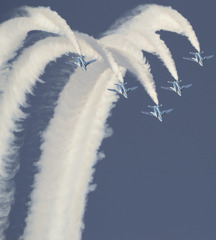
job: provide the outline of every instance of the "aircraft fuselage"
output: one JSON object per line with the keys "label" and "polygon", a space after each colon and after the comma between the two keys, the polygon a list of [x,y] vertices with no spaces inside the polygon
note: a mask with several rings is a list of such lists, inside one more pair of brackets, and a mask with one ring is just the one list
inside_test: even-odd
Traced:
{"label": "aircraft fuselage", "polygon": [[201,53],[197,52],[199,53],[195,53],[195,59],[194,60],[198,63],[199,63],[200,66],[204,66],[203,65],[205,58],[204,59],[201,55]]}
{"label": "aircraft fuselage", "polygon": [[83,57],[79,57],[81,58],[78,58],[78,63],[81,68],[86,71],[87,70],[86,66],[87,66],[85,61]]}
{"label": "aircraft fuselage", "polygon": [[118,90],[120,94],[122,94],[125,98],[129,98],[128,97],[127,91],[128,92],[126,88],[125,89],[125,84],[123,83],[121,84],[115,84],[118,86]]}
{"label": "aircraft fuselage", "polygon": [[181,95],[182,87],[180,85],[178,81],[174,81],[176,82],[173,82],[173,89],[180,97]]}
{"label": "aircraft fuselage", "polygon": [[162,113],[159,108],[159,106],[154,106],[154,112],[153,113],[155,116],[156,117],[162,122]]}

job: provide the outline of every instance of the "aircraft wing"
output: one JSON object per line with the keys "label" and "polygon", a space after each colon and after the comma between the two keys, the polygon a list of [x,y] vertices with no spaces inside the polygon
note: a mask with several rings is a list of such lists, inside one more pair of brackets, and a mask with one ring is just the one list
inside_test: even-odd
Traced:
{"label": "aircraft wing", "polygon": [[168,109],[170,110],[164,110],[162,113],[162,115],[169,113],[173,111],[173,109]]}
{"label": "aircraft wing", "polygon": [[120,92],[115,89],[108,89],[106,90],[112,91],[118,93]]}
{"label": "aircraft wing", "polygon": [[211,55],[209,56],[205,56],[204,59],[208,59],[206,60],[213,58],[214,56],[215,55]]}
{"label": "aircraft wing", "polygon": [[76,62],[66,62],[66,64],[78,66],[80,65]]}
{"label": "aircraft wing", "polygon": [[140,112],[147,115],[154,116],[155,118],[155,116],[152,112],[148,112],[142,111]]}
{"label": "aircraft wing", "polygon": [[167,90],[174,91],[171,87],[160,87],[163,89]]}
{"label": "aircraft wing", "polygon": [[92,60],[91,60],[86,63],[86,66],[96,61],[96,59]]}
{"label": "aircraft wing", "polygon": [[128,92],[131,91],[132,91],[138,88],[138,86],[136,86],[134,87],[128,88]]}
{"label": "aircraft wing", "polygon": [[182,89],[186,89],[192,86],[192,84],[188,84],[190,85],[186,85],[181,87]]}
{"label": "aircraft wing", "polygon": [[186,57],[183,57],[183,59],[192,61],[196,62],[195,59]]}

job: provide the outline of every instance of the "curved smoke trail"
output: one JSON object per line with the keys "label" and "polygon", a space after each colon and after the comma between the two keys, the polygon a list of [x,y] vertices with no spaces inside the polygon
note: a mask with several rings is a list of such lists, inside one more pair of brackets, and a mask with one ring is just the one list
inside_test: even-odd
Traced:
{"label": "curved smoke trail", "polygon": [[175,79],[178,79],[178,76],[174,61],[170,52],[163,40],[162,41],[158,35],[159,34],[153,34],[149,32],[144,34],[146,35],[142,35],[137,31],[130,31],[126,33],[128,34],[120,34],[119,32],[114,34],[111,34],[102,38],[100,41],[107,47],[111,48],[113,47],[117,48],[116,47],[117,42],[121,47],[122,48],[124,44],[125,46],[125,41],[129,42],[134,45],[134,38],[136,38],[136,48],[137,46],[136,52],[138,52],[138,50],[142,50],[155,54],[162,60],[169,71]]}
{"label": "curved smoke trail", "polygon": [[[117,36],[113,37],[114,36],[108,37],[110,36],[100,39],[100,42],[106,46],[114,55],[119,63],[130,71],[136,76],[138,77],[138,79],[144,87],[149,95],[155,103],[155,105],[159,103],[152,74],[150,72],[150,67],[146,60],[143,56],[142,52],[136,46],[126,39],[127,38]],[[120,57],[120,55],[122,55],[125,57]]]}
{"label": "curved smoke trail", "polygon": [[75,46],[75,52],[79,54],[80,55],[82,55],[81,49],[76,37],[74,33],[71,29],[67,24],[65,20],[59,16],[57,12],[50,10],[50,8],[44,7],[33,8],[31,7],[25,7],[24,10],[25,10],[31,15],[29,16],[34,18],[34,17],[38,18],[38,16],[40,16],[45,17],[46,21],[50,21],[53,24],[58,27],[59,34],[67,37],[71,40],[71,44]]}
{"label": "curved smoke trail", "polygon": [[[117,37],[119,39],[123,37],[132,43],[136,42],[136,46],[140,49],[158,55],[174,78],[178,80],[178,74],[176,69],[175,64],[170,51],[167,47],[163,40],[160,39],[159,34],[154,34],[158,31],[162,30],[174,32],[182,35],[187,37],[191,43],[196,49],[198,51],[200,51],[199,43],[195,33],[192,27],[188,21],[179,13],[175,10],[170,7],[161,6],[152,4],[154,5],[149,5],[139,6],[134,10],[127,16],[119,20],[105,33],[105,37],[102,38],[102,42],[109,47],[113,46],[114,47],[116,43],[115,41]],[[124,44],[124,41],[121,42]]]}
{"label": "curved smoke trail", "polygon": [[[32,47],[26,49],[17,61],[13,63],[13,67],[10,73],[10,77],[4,91],[1,101],[0,109],[1,113],[0,130],[1,128],[0,143],[1,143],[0,148],[0,184],[5,190],[1,192],[1,204],[4,204],[4,208],[0,212],[0,219],[5,222],[1,224],[2,230],[7,226],[7,218],[5,217],[5,211],[9,212],[12,199],[11,196],[14,190],[13,187],[7,188],[12,184],[12,180],[19,164],[16,161],[15,153],[16,149],[12,146],[14,135],[12,134],[18,130],[18,125],[15,123],[26,117],[20,109],[20,106],[25,106],[26,102],[26,93],[31,93],[33,86],[43,72],[46,65],[51,61],[65,53],[69,50],[73,50],[73,48],[67,39],[52,38],[52,37],[38,42]],[[49,48],[52,49],[49,53],[43,55]]]}
{"label": "curved smoke trail", "polygon": [[[20,129],[17,123],[26,117],[20,107],[26,105],[26,94],[31,93],[34,86],[39,79],[48,63],[65,54],[74,53],[85,56],[91,59],[96,58],[96,62],[89,66],[87,73],[78,68],[74,72],[60,94],[53,117],[43,135],[43,142],[41,146],[42,153],[37,164],[39,171],[35,176],[34,188],[31,197],[31,202],[22,239],[33,240],[43,239],[52,240],[65,240],[69,239],[80,240],[83,227],[82,221],[85,208],[87,194],[90,189],[88,184],[92,182],[93,167],[97,160],[97,153],[102,140],[106,134],[106,120],[110,114],[111,109],[118,98],[113,92],[107,91],[107,88],[112,88],[117,81],[123,82],[126,69],[135,74],[153,101],[158,104],[158,99],[154,81],[148,64],[143,56],[142,50],[148,51],[159,56],[174,78],[178,79],[175,63],[169,50],[156,32],[160,30],[172,31],[186,36],[194,47],[199,51],[199,43],[190,24],[181,14],[169,7],[154,5],[145,5],[137,8],[132,15],[119,21],[103,38],[97,40],[85,34],[73,32],[64,20],[57,13],[42,7],[37,8],[25,7],[27,15],[9,20],[0,25],[0,46],[5,46],[0,53],[0,74],[3,78],[0,89],[2,90],[0,106],[1,117],[0,126],[1,131],[0,143],[0,237],[4,240],[4,232],[8,224],[8,217],[13,200],[14,192],[13,178],[19,166],[16,156],[17,146],[13,146],[14,133]],[[28,33],[33,30],[45,31],[56,35],[39,41],[26,48],[25,41]]]}
{"label": "curved smoke trail", "polygon": [[[27,221],[28,224],[24,235],[24,239],[70,239],[71,235],[75,239],[80,239],[80,231],[76,231],[81,228],[83,223],[77,220],[82,218],[84,207],[86,189],[91,178],[92,172],[91,167],[95,162],[98,149],[104,134],[104,123],[110,110],[110,106],[116,101],[116,96],[105,90],[109,87],[116,81],[116,77],[111,77],[111,73],[108,69],[100,74],[98,79],[86,77],[80,79],[72,77],[78,83],[70,82],[64,90],[59,100],[59,104],[56,110],[55,117],[47,130],[44,137],[46,141],[42,147],[43,153],[39,164],[43,166],[42,170],[36,179],[35,191],[32,198],[34,203]],[[77,87],[79,91],[78,101],[74,102],[76,98]],[[57,131],[61,133],[57,138],[53,138]],[[64,143],[64,148],[56,149],[57,145],[62,146]],[[65,217],[65,212],[69,212],[70,218]],[[96,73],[91,71],[89,74],[96,77]],[[52,218],[54,214],[59,221]],[[73,109],[79,113],[75,115]],[[42,215],[43,220],[38,222]],[[86,83],[86,79],[91,80]],[[55,191],[57,187],[60,191]],[[49,191],[49,196],[45,193]],[[78,81],[82,79],[81,83]]]}

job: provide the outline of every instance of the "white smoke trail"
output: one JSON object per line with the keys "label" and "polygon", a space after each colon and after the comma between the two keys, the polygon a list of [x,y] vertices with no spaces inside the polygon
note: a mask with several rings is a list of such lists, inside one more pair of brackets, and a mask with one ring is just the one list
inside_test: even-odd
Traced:
{"label": "white smoke trail", "polygon": [[0,74],[1,78],[0,87],[0,91],[4,91],[5,85],[7,84],[10,72],[11,64],[7,64],[7,61],[11,59],[16,55],[16,51],[22,46],[23,42],[26,37],[28,32],[34,30],[38,30],[51,32],[59,35],[59,28],[40,14],[38,14],[31,18],[29,17],[20,17],[8,20],[0,25]]}
{"label": "white smoke trail", "polygon": [[[0,152],[0,156],[2,157],[6,150],[11,133],[9,132],[15,130],[14,119],[18,120],[22,115],[18,107],[25,103],[25,93],[30,92],[31,94],[31,89],[35,82],[43,71],[48,62],[55,59],[63,54],[75,50],[67,39],[50,37],[40,41],[33,46],[24,51],[24,52],[18,59],[14,64],[11,72],[9,81],[5,89],[4,93],[0,107],[1,115],[0,127],[1,131],[0,138],[1,145]],[[4,174],[2,163],[0,161],[0,175]],[[49,52],[45,51],[50,48],[56,49]]]}
{"label": "white smoke trail", "polygon": [[136,46],[143,50],[157,55],[165,65],[171,74],[175,79],[178,79],[178,74],[176,68],[175,63],[172,57],[172,55],[170,51],[166,45],[163,40],[161,40],[158,34],[153,33],[153,34],[150,32],[145,33],[145,35],[141,35],[139,32],[133,31],[135,32],[129,32],[126,37],[128,37],[126,38],[132,42],[133,42],[134,36],[136,36]]}
{"label": "white smoke trail", "polygon": [[141,11],[144,10],[145,19],[143,19],[146,23],[145,25],[149,27],[156,32],[156,31],[163,30],[174,32],[182,35],[187,37],[191,43],[197,51],[200,51],[200,45],[196,35],[189,21],[178,12],[171,7],[156,5],[147,5],[147,10],[146,8],[141,6],[140,9]]}
{"label": "white smoke trail", "polygon": [[59,30],[57,26],[51,22],[46,20],[42,15],[38,15],[33,18],[25,17],[14,18],[7,21],[0,25],[0,46],[1,50],[0,53],[0,65],[4,64],[6,62],[14,57],[23,40],[25,39],[28,32],[34,30],[48,31],[54,33],[59,34]]}
{"label": "white smoke trail", "polygon": [[2,229],[0,235],[2,235],[7,223],[7,217],[10,210],[10,206],[13,200],[13,187],[7,187],[10,182],[8,183],[14,176],[17,169],[13,169],[14,165],[18,165],[12,155],[14,150],[10,146],[13,140],[13,132],[17,130],[15,122],[25,117],[19,107],[25,105],[25,93],[32,93],[32,87],[43,72],[45,67],[49,62],[70,51],[73,53],[74,49],[69,40],[64,38],[56,38],[50,37],[37,43],[23,52],[23,53],[13,65],[8,82],[5,88],[1,101],[0,109],[1,113],[0,130],[1,128],[0,141],[0,183],[2,191],[0,192],[1,204],[4,204],[4,208],[0,208],[0,216]]}
{"label": "white smoke trail", "polygon": [[[199,42],[193,29],[191,25],[186,18],[185,18],[178,12],[170,7],[152,4],[150,5],[142,5],[138,7],[132,12],[132,16],[128,16],[117,21],[111,29],[105,33],[107,35],[118,32],[122,34],[126,34],[131,31],[136,31],[140,33],[138,34],[144,35],[149,32],[155,32],[160,30],[164,30],[174,32],[182,35],[187,37],[193,46],[200,52],[200,47]],[[133,37],[136,39],[136,36]]]}
{"label": "white smoke trail", "polygon": [[[16,127],[14,121],[24,117],[22,113],[19,109],[19,106],[25,104],[25,91],[30,92],[33,83],[27,83],[27,78],[35,82],[34,73],[34,69],[30,66],[35,64],[33,62],[34,60],[36,65],[39,58],[42,65],[44,62],[42,58],[42,62],[39,57],[38,57],[31,53],[43,46],[43,50],[36,53],[41,54],[43,59],[43,53],[50,49],[46,47],[46,41],[42,41],[36,44],[31,48],[25,51],[14,65],[12,70],[9,74],[7,85],[5,85],[4,94],[2,99],[1,109],[2,113],[1,114],[2,120],[0,126],[1,127],[5,126],[0,138],[2,138],[2,143],[0,147],[0,155],[2,160],[4,157],[3,153],[7,152],[9,144],[12,142],[13,135],[11,133]],[[36,29],[35,25],[29,21],[26,21],[26,18],[18,18],[22,21],[15,22],[16,28],[18,24],[23,31],[17,31],[18,35],[14,34],[14,39],[13,46],[8,45],[8,52],[14,54],[13,52],[17,47],[26,35],[28,30]],[[3,193],[4,197],[4,202],[7,202],[7,209],[5,208],[0,216],[7,216],[10,210],[10,206],[13,198],[13,189],[11,189],[9,194]],[[11,177],[7,176],[5,169],[11,164],[6,156],[6,161],[1,160],[0,165],[1,175],[5,178],[12,178],[16,169],[12,172],[10,172]],[[66,47],[64,41],[60,40],[62,46],[60,49],[63,49],[63,53],[72,52],[77,52],[72,46],[69,41],[64,40],[67,42]],[[100,57],[89,45],[82,41],[82,45],[84,49],[88,49],[88,55],[92,55],[96,58]],[[17,74],[19,68],[21,69],[22,65],[26,67],[23,71],[19,70],[19,74]],[[49,37],[48,41],[54,49],[56,44],[52,44]],[[60,52],[58,53],[55,51],[50,50],[53,54],[59,56]],[[37,28],[41,30],[40,24],[38,24]],[[29,70],[26,64],[27,60],[29,65]],[[4,26],[8,27],[8,21]],[[49,23],[48,25],[50,31],[51,25]],[[44,30],[47,30],[47,27],[44,27]],[[7,221],[7,217],[5,217],[5,222]],[[55,40],[59,42],[59,39]],[[50,57],[49,60],[53,60]],[[10,104],[10,106],[7,110],[7,108]],[[2,181],[2,187],[4,184]],[[58,45],[57,48],[59,50]],[[36,75],[38,76],[38,72]]]}
{"label": "white smoke trail", "polygon": [[193,46],[199,51],[200,51],[199,43],[195,33],[191,25],[181,14],[169,7],[160,6],[156,5],[143,5],[145,6],[140,6],[134,10],[132,16],[128,16],[125,18],[118,20],[113,29],[107,32],[105,37],[101,39],[103,43],[107,43],[104,45],[111,47],[116,44],[116,40],[121,41],[122,46],[125,42],[123,41],[126,39],[131,42],[136,42],[136,47],[141,49],[158,55],[161,60],[163,61],[170,72],[175,79],[178,80],[178,76],[175,64],[169,49],[168,49],[166,45],[155,32],[161,30],[171,31],[186,36],[190,41]]}
{"label": "white smoke trail", "polygon": [[[98,75],[108,67],[105,61],[102,65],[98,63],[93,67],[88,68],[88,74],[78,71],[72,76],[70,82],[63,92],[64,98],[58,108],[61,114],[59,114],[60,120],[55,124],[50,132],[51,136],[42,148],[46,150],[41,159],[41,164],[43,164],[44,173],[39,174],[36,179],[36,186],[32,196],[32,207],[29,215],[27,219],[27,227],[24,236],[27,234],[27,239],[37,239],[39,238],[52,239],[67,239],[71,236],[80,235],[80,227],[77,228],[77,224],[82,224],[82,217],[84,210],[84,206],[86,191],[86,186],[91,178],[91,174],[86,179],[85,186],[80,193],[83,199],[81,202],[71,199],[66,196],[68,189],[62,188],[67,179],[73,179],[77,168],[73,165],[78,163],[74,160],[81,158],[73,156],[81,153],[80,149],[77,146],[79,142],[84,154],[88,153],[88,149],[85,153],[84,149],[92,148],[93,153],[90,164],[88,166],[88,173],[91,172],[92,161],[95,161],[97,152],[93,146],[94,141],[99,147],[104,130],[99,130],[99,136],[101,136],[99,140],[92,138],[89,140],[91,129],[94,129],[93,133],[97,132],[97,127],[99,123],[100,129],[104,129],[104,124],[112,102],[116,97],[106,89],[112,86],[113,82],[116,78],[112,81],[107,81],[107,74],[111,79],[110,72],[102,73],[102,75],[98,80]],[[80,44],[84,53],[90,49],[89,45],[98,51],[100,55],[108,61],[117,72],[118,66],[110,56],[106,56],[107,51],[100,46],[95,39],[83,34],[78,34]],[[65,227],[66,222],[61,222],[65,211],[70,205],[72,201],[76,208],[81,210],[77,215],[72,209],[71,220],[73,224],[68,226],[67,231],[62,231]],[[99,121],[93,118],[99,114],[98,109],[99,104],[101,108],[100,112],[106,112],[103,118]],[[49,147],[53,144],[60,146],[64,145],[63,152],[58,148]],[[70,168],[62,169],[65,165],[62,161],[72,164]],[[50,170],[50,163],[52,163],[52,175],[46,173]],[[50,195],[44,194],[40,195],[42,191],[47,192],[48,186]],[[49,182],[55,183],[53,190],[50,186]],[[86,143],[91,145],[87,148],[83,145],[86,140]],[[64,171],[65,178],[58,175]],[[53,134],[58,134],[59,138],[53,138]],[[53,216],[57,219],[61,219],[61,221],[53,221]],[[61,136],[59,129],[64,128]],[[37,221],[42,215],[43,221]],[[71,157],[66,157],[68,150]],[[80,209],[76,206],[82,202]],[[50,222],[53,222],[53,227],[50,228]],[[107,103],[104,105],[104,95]],[[55,169],[55,163],[54,158],[56,158],[56,172]],[[50,207],[50,201],[55,205]],[[78,217],[79,220],[76,225],[75,222]],[[56,191],[56,186],[58,186],[59,192]],[[73,231],[72,235],[67,232],[69,231]],[[80,117],[80,113],[82,108],[84,108]],[[118,77],[116,71],[114,76]],[[56,142],[52,143],[52,138]],[[63,238],[62,233],[66,234]],[[64,106],[67,103],[69,107]],[[62,159],[60,163],[58,159]],[[69,202],[64,204],[61,202]],[[86,128],[84,132],[84,125]],[[56,133],[54,129],[58,130]],[[70,174],[67,175],[68,170]],[[46,229],[52,229],[49,231]],[[56,229],[59,229],[58,233]],[[90,119],[90,114],[92,119]],[[75,171],[74,173],[70,171]]]}
{"label": "white smoke trail", "polygon": [[[76,78],[72,76],[73,80],[68,83],[61,95],[53,120],[44,136],[45,141],[42,147],[43,153],[39,164],[41,171],[36,178],[35,185],[35,190],[32,196],[32,206],[27,221],[27,225],[24,235],[24,239],[32,240],[39,239],[50,239],[54,240],[61,239],[71,239],[76,240],[80,239],[86,194],[86,190],[92,179],[92,175],[93,171],[92,167],[95,163],[98,149],[104,135],[104,124],[109,114],[113,102],[118,98],[107,90],[117,79],[111,76],[110,70],[104,71],[99,78],[96,78],[95,68],[94,71],[90,71],[87,76],[76,73]],[[74,105],[78,104],[75,109],[80,114],[74,112]],[[77,101],[77,88],[79,88],[79,95]],[[96,66],[102,70],[102,66]],[[81,84],[77,85],[81,80]],[[55,146],[59,146],[58,150]],[[81,104],[79,99],[82,99]]]}
{"label": "white smoke trail", "polygon": [[[0,153],[0,155],[7,152],[7,147],[11,143],[13,135],[9,132],[15,130],[16,124],[15,126],[14,121],[24,117],[18,107],[25,104],[25,92],[31,92],[31,87],[34,83],[30,81],[33,81],[35,82],[39,75],[38,69],[44,69],[44,67],[55,55],[59,56],[64,53],[70,52],[75,52],[75,50],[70,43],[70,42],[65,39],[63,40],[59,38],[48,38],[35,44],[34,46],[24,51],[24,53],[19,57],[17,62],[15,62],[12,70],[10,73],[10,77],[5,89],[2,101],[2,115],[2,119],[5,120],[0,123],[5,126],[5,132],[0,136],[4,139],[3,143],[5,144],[1,145],[2,150]],[[12,188],[7,198],[8,208],[2,212],[2,216],[7,216],[10,210],[10,205],[12,200],[13,192]],[[88,44],[81,40],[83,49],[88,49],[88,55],[92,55],[96,58],[100,56],[96,54],[96,53]],[[6,163],[5,161],[0,162],[1,166],[0,170],[2,175],[6,173],[4,170],[8,165],[8,157],[7,159]],[[6,117],[6,110],[8,106],[6,103],[6,99],[11,99],[12,102],[8,101],[8,104],[12,107],[9,107],[9,113]],[[16,91],[16,95],[12,97],[13,93],[10,91],[12,90]],[[58,51],[51,51],[52,48],[56,49]],[[49,55],[47,55],[47,51],[53,54]],[[95,71],[96,76],[99,74]],[[47,60],[46,64],[43,62]],[[61,44],[61,47],[57,46]],[[44,52],[46,55],[44,58]],[[32,67],[34,64],[35,68]],[[82,101],[84,99],[79,99]],[[40,62],[40,64],[37,63]],[[7,130],[10,129],[10,131]]]}
{"label": "white smoke trail", "polygon": [[75,52],[79,54],[80,55],[82,55],[81,49],[79,44],[74,33],[68,25],[66,21],[60,16],[59,16],[57,12],[53,11],[49,8],[45,7],[31,8],[33,7],[26,7],[23,9],[27,10],[31,17],[36,17],[36,19],[38,15],[41,15],[58,27],[59,30],[61,35],[64,35],[70,39],[72,44],[75,46]]}
{"label": "white smoke trail", "polygon": [[[156,104],[158,104],[159,103],[152,74],[150,72],[150,67],[143,55],[141,51],[129,41],[125,38],[117,35],[109,37],[109,36],[100,39],[100,43],[104,44],[105,46],[111,50],[112,53],[114,49],[115,51],[114,57],[115,57],[117,62],[124,67],[131,71],[134,75],[138,77],[139,80],[146,90],[149,95]],[[121,56],[119,55],[123,55],[123,57]]]}
{"label": "white smoke trail", "polygon": [[[101,53],[101,56],[103,56],[103,59],[108,61],[113,71],[116,75],[119,81],[124,82],[124,80],[123,78],[125,73],[124,69],[120,69],[120,68],[116,62],[115,61],[111,53],[105,48],[101,46],[100,42],[99,42],[92,37],[86,34],[80,33],[77,32],[76,35],[80,42],[83,40],[87,43],[94,49]],[[87,54],[89,50],[88,51],[88,47],[87,49],[85,49],[86,54]],[[84,49],[84,47],[81,48]]]}
{"label": "white smoke trail", "polygon": [[[5,229],[10,208],[13,197],[13,186],[6,192],[7,180],[13,178],[14,172],[7,172],[11,162],[16,160],[10,157],[9,147],[13,140],[12,132],[18,130],[15,121],[25,117],[19,107],[24,106],[26,101],[25,96],[27,92],[31,93],[33,86],[44,70],[47,63],[68,52],[79,52],[88,57],[97,58],[97,61],[88,67],[88,72],[83,72],[79,67],[74,73],[60,95],[59,101],[53,118],[44,135],[44,142],[42,146],[42,155],[38,164],[40,172],[36,175],[29,214],[26,220],[27,226],[21,239],[30,240],[46,239],[55,240],[69,239],[80,240],[83,223],[82,223],[85,206],[86,196],[88,192],[88,184],[92,181],[93,167],[97,158],[97,152],[105,133],[105,123],[113,103],[117,101],[117,96],[106,88],[111,88],[117,79],[123,82],[124,70],[117,64],[120,64],[136,75],[154,102],[158,105],[158,100],[154,82],[150,71],[150,67],[143,56],[141,49],[147,49],[151,52],[159,55],[173,76],[178,77],[171,54],[161,39],[154,32],[162,29],[176,32],[188,37],[194,47],[199,49],[199,44],[191,25],[176,11],[168,7],[163,7],[155,5],[140,6],[136,15],[112,33],[116,34],[111,37],[112,41],[108,41],[109,35],[98,41],[86,35],[72,32],[64,20],[56,13],[46,8],[24,8],[29,12],[30,17],[22,17],[10,20],[0,25],[0,45],[5,47],[0,53],[0,64],[3,64],[4,74],[8,80],[4,87],[4,93],[1,98],[0,110],[1,114],[0,128],[2,132],[0,136],[0,188],[1,192],[0,197],[6,207],[0,209],[1,226]],[[7,61],[15,56],[15,51],[19,49],[27,33],[32,30],[40,30],[55,33],[64,37],[49,38],[40,41],[31,47],[25,50],[13,64],[13,68],[7,72]],[[109,48],[110,52],[101,46],[101,43]],[[143,35],[145,43],[141,40]],[[135,33],[131,36],[128,32]],[[114,71],[113,75],[109,67]],[[151,45],[147,41],[152,41]],[[120,38],[116,37],[117,33]]]}
{"label": "white smoke trail", "polygon": [[24,17],[20,17],[11,19],[5,22],[0,25],[0,50],[1,48],[0,55],[0,65],[2,65],[14,57],[16,52],[27,35],[27,33],[33,30],[37,30],[51,32],[55,34],[64,35],[69,38],[71,42],[75,47],[74,52],[80,54],[81,54],[80,47],[76,38],[73,32],[67,24],[65,20],[60,17],[56,12],[52,11],[48,8],[41,7],[37,8],[26,7],[24,8],[31,16]]}
{"label": "white smoke trail", "polygon": [[154,52],[164,63],[167,68],[173,77],[177,80],[179,79],[175,64],[174,59],[173,61],[172,55],[170,51],[166,45],[163,40],[161,40],[158,34],[150,35],[149,33],[149,38],[151,39],[155,46],[155,50]]}
{"label": "white smoke trail", "polygon": [[171,54],[169,50],[163,41],[159,38],[158,34],[153,34],[149,32],[145,35],[141,35],[137,32],[133,31],[127,33],[127,35],[116,34],[112,34],[104,37],[100,40],[105,43],[105,47],[106,46],[106,42],[110,47],[113,43],[113,48],[117,39],[117,42],[121,40],[121,44],[123,45],[125,40],[126,39],[132,43],[130,44],[134,44],[134,36],[136,36],[136,46],[138,49],[146,51],[155,54],[162,60],[169,71],[175,79],[178,79],[178,76],[174,61]]}

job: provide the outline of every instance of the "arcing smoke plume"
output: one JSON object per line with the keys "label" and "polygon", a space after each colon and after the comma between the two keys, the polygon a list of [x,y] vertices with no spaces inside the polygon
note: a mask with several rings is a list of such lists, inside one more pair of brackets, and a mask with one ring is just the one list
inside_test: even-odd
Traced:
{"label": "arcing smoke plume", "polygon": [[[159,103],[154,80],[148,63],[143,54],[142,50],[158,55],[174,78],[179,79],[173,58],[168,48],[156,32],[160,30],[172,31],[187,37],[193,46],[199,51],[199,43],[190,24],[181,14],[169,7],[154,5],[145,5],[137,8],[132,15],[120,20],[116,25],[99,40],[82,33],[73,32],[64,20],[55,12],[43,7],[34,8],[28,7],[24,8],[27,15],[10,19],[0,25],[0,46],[5,46],[0,53],[1,96],[0,101],[1,120],[0,125],[1,132],[0,139],[0,186],[1,190],[0,203],[0,237],[4,240],[4,233],[8,225],[8,218],[14,198],[14,176],[20,167],[16,155],[20,146],[14,145],[15,131],[22,131],[17,123],[26,117],[21,108],[27,105],[26,93],[33,93],[33,88],[49,63],[64,55],[70,56],[69,53],[84,55],[87,59],[98,59],[95,63],[90,64],[87,71],[82,71],[80,67],[74,70],[59,96],[54,115],[42,135],[41,154],[37,162],[38,172],[35,176],[26,222],[21,239],[30,240],[44,239],[49,240],[65,240],[69,239],[80,240],[83,227],[83,219],[86,203],[86,196],[90,190],[89,185],[92,181],[99,147],[106,133],[106,121],[118,97],[112,92],[106,90],[113,87],[114,83],[123,82],[126,69],[134,74],[143,86],[148,94],[155,104]],[[53,36],[39,41],[26,48],[25,43],[26,37],[31,30],[37,30],[51,33]],[[75,57],[70,60],[75,62]]]}

